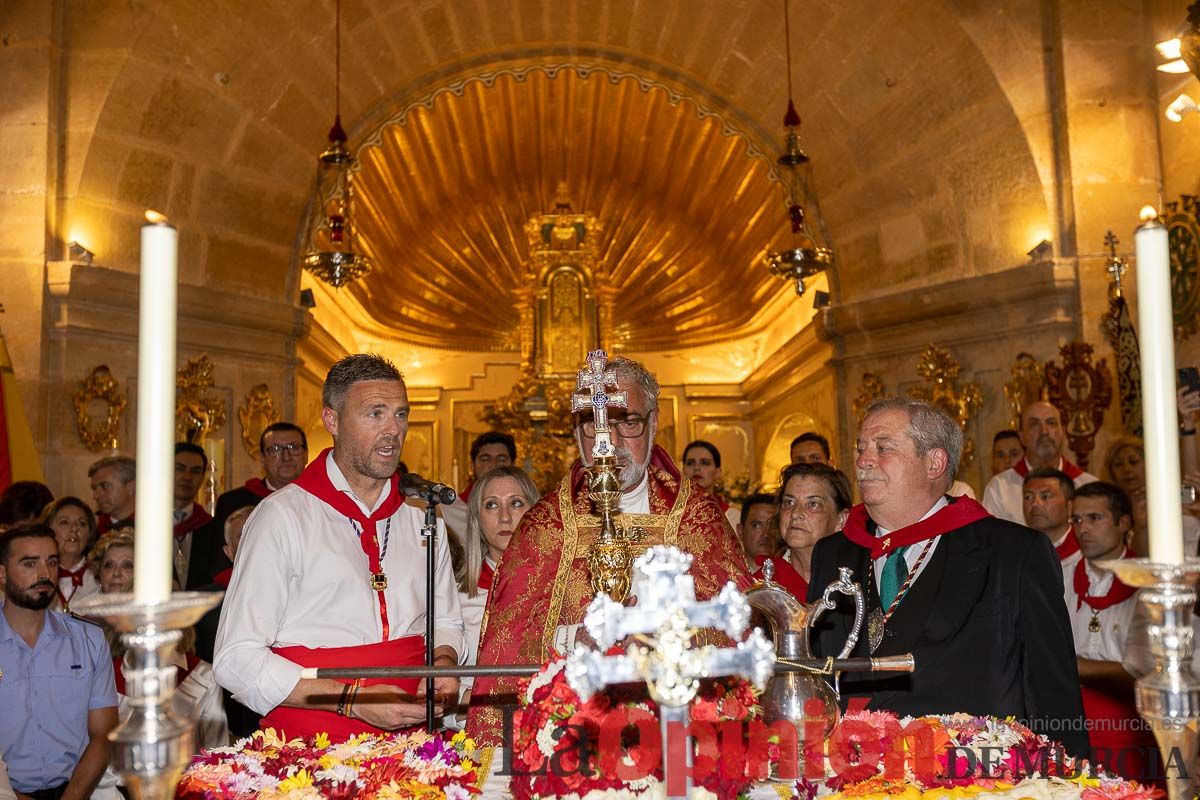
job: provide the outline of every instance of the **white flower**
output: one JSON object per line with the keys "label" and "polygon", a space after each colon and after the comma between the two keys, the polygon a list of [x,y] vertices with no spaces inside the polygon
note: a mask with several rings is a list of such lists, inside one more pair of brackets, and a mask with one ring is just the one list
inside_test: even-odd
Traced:
{"label": "white flower", "polygon": [[469,790],[458,784],[452,783],[445,786],[444,791],[448,800],[469,800],[472,796]]}
{"label": "white flower", "polygon": [[337,764],[327,769],[323,769],[316,772],[314,777],[318,779],[324,779],[339,783],[357,783],[357,779],[358,773],[357,769],[346,764]]}
{"label": "white flower", "polygon": [[1009,726],[1001,721],[994,719],[988,719],[985,728],[978,733],[972,740],[971,745],[975,747],[999,747],[1007,750],[1019,744],[1021,740],[1021,736]]}
{"label": "white flower", "polygon": [[539,731],[536,738],[540,752],[547,757],[554,755],[557,740],[554,735],[554,721],[548,721]]}
{"label": "white flower", "polygon": [[566,665],[566,659],[559,659],[551,664],[544,670],[533,677],[530,682],[526,694],[526,703],[532,705],[534,693],[543,686],[549,685],[556,675],[564,669]]}

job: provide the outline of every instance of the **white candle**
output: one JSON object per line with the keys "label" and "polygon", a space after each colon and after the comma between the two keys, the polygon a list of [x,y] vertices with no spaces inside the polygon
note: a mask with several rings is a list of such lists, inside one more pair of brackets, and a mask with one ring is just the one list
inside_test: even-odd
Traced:
{"label": "white candle", "polygon": [[1142,209],[1142,223],[1135,232],[1135,240],[1145,459],[1150,559],[1155,562],[1180,565],[1183,561],[1183,549],[1175,376],[1174,337],[1167,228],[1158,221],[1156,211],[1148,206]]}
{"label": "white candle", "polygon": [[162,216],[147,212],[149,223],[141,229],[141,262],[138,353],[137,455],[135,565],[135,600],[140,603],[159,603],[168,601],[171,591],[173,526],[173,491],[175,424],[176,349],[177,232]]}

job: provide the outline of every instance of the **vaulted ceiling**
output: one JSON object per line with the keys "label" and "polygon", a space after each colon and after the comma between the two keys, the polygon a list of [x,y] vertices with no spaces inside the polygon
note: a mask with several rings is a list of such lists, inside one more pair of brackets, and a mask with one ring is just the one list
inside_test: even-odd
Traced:
{"label": "vaulted ceiling", "polygon": [[606,273],[618,299],[613,319],[625,348],[642,351],[718,341],[749,325],[760,305],[781,286],[759,263],[768,241],[786,228],[781,188],[770,180],[771,159],[750,153],[752,143],[713,114],[704,116],[694,102],[673,97],[667,88],[603,70],[585,76],[573,69],[533,69],[471,82],[387,124],[360,151],[360,170],[355,178],[357,220],[363,247],[379,268],[349,290],[386,334],[423,344],[480,350],[513,349],[519,314],[515,291],[529,282],[530,249],[524,228],[528,219],[554,208],[556,185],[563,182],[575,210],[595,214],[601,225],[597,269]]}

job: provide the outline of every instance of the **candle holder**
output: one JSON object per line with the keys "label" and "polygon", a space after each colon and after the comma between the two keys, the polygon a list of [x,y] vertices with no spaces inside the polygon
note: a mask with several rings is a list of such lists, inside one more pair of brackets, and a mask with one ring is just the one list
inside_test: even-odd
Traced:
{"label": "candle holder", "polygon": [[221,601],[224,593],[175,592],[163,603],[138,602],[128,593],[99,594],[86,598],[73,606],[74,613],[105,622],[119,632],[126,647],[125,664],[126,689],[132,714],[108,736],[112,743],[111,762],[136,800],[168,800],[173,797],[176,782],[192,756],[194,736],[192,723],[174,712],[171,700],[175,692],[175,668],[172,664],[172,652],[182,636],[182,630],[194,624]]}
{"label": "candle holder", "polygon": [[[1192,796],[1192,782],[1189,778],[1197,753],[1197,722],[1200,718],[1200,679],[1192,672],[1193,640],[1192,616],[1197,597],[1195,584],[1200,575],[1200,558],[1192,557],[1179,564],[1158,563],[1147,559],[1123,559],[1100,562],[1099,566],[1112,571],[1121,582],[1141,589],[1140,601],[1148,613],[1150,647],[1154,660],[1154,670],[1136,680],[1136,705],[1141,716],[1151,725],[1167,772],[1166,781],[1170,800],[1186,800]],[[1176,769],[1174,777],[1169,774],[1173,765]]]}

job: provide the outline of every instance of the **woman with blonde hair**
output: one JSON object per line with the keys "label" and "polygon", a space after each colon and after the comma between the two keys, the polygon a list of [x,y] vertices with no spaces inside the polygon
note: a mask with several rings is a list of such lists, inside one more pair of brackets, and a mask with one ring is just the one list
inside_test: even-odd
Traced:
{"label": "woman with blonde hair", "polygon": [[[1140,438],[1128,435],[1121,435],[1113,440],[1108,447],[1103,463],[1103,477],[1116,486],[1129,498],[1133,512],[1129,546],[1135,556],[1148,556],[1148,522],[1144,444]],[[1194,515],[1197,508],[1184,503],[1182,521],[1185,554],[1196,555],[1200,537],[1200,523]]]}
{"label": "woman with blonde hair", "polygon": [[[520,520],[528,509],[536,503],[541,495],[527,473],[519,467],[501,466],[486,471],[474,484],[468,503],[466,533],[462,543],[464,555],[455,572],[466,635],[467,665],[476,663],[482,621],[494,571]],[[462,682],[460,696],[465,705],[472,682],[468,678]],[[446,719],[447,725],[458,726],[457,714]]]}
{"label": "woman with blonde hair", "polygon": [[[195,747],[210,748],[229,744],[229,735],[220,687],[216,684],[211,665],[195,655],[195,628],[187,628],[176,648],[174,659],[177,683],[173,701],[176,711],[195,723]],[[135,529],[122,527],[103,534],[92,549],[88,560],[99,580],[101,593],[133,592]],[[125,704],[126,696],[123,671],[125,647],[117,633],[106,630],[113,657],[122,717],[126,714]]]}

